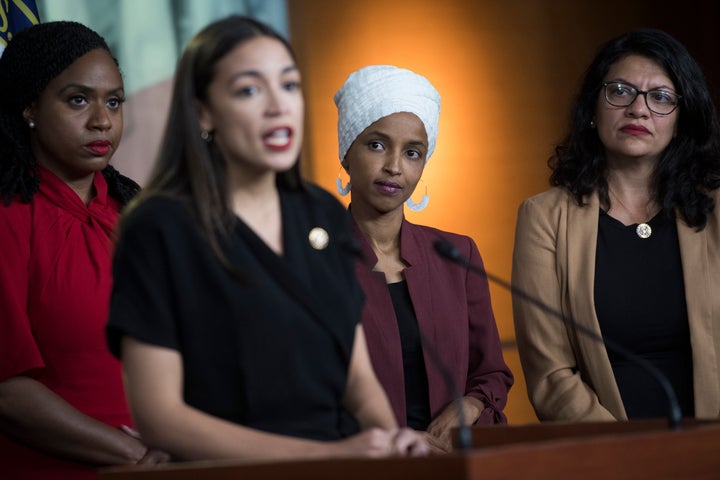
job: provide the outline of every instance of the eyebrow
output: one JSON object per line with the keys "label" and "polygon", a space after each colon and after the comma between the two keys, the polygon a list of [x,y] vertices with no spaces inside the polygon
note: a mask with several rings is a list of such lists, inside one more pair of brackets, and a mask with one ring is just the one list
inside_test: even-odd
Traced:
{"label": "eyebrow", "polygon": [[[630,85],[637,89],[640,89],[636,85],[628,81],[621,78],[613,79],[606,81],[606,83],[621,83]],[[668,85],[662,84],[662,85],[650,88],[649,90],[668,90],[674,92],[677,90],[675,88]]]}
{"label": "eyebrow", "polygon": [[[375,136],[385,140],[391,140],[390,136],[382,131],[378,130],[372,130],[365,133],[366,136]],[[427,148],[427,144],[421,140],[412,140],[406,143],[412,146],[418,146],[422,147]]]}
{"label": "eyebrow", "polygon": [[[247,77],[261,78],[265,75],[257,70],[241,70],[241,71],[234,73],[229,79],[227,83],[230,85],[235,82],[238,78]],[[298,67],[295,65],[289,65],[281,70],[281,74],[284,74],[296,71],[298,71]]]}
{"label": "eyebrow", "polygon": [[[59,89],[58,93],[62,94],[69,90],[76,89],[82,92],[92,92],[98,90],[83,84],[72,83],[65,85]],[[124,94],[124,86],[117,86],[109,90],[110,94],[115,94],[119,93]]]}

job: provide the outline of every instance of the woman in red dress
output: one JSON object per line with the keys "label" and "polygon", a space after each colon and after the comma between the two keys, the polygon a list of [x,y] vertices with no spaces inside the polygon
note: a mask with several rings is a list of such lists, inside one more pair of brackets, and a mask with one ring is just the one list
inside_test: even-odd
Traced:
{"label": "woman in red dress", "polygon": [[0,292],[0,465],[7,478],[95,478],[95,469],[101,465],[159,462],[167,455],[148,449],[134,434],[125,400],[119,364],[106,349],[104,335],[111,284],[111,237],[121,207],[140,189],[137,184],[108,165],[122,136],[123,79],[103,37],[75,22],[51,22],[30,27],[14,36],[0,60]]}

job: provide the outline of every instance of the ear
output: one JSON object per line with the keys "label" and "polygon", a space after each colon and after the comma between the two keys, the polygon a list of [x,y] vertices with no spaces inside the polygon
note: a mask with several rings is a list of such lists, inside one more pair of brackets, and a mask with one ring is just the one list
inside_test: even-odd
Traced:
{"label": "ear", "polygon": [[35,115],[35,102],[28,107],[24,109],[22,115],[24,120],[26,124],[33,120]]}
{"label": "ear", "polygon": [[195,101],[195,106],[198,118],[200,129],[203,131],[212,132],[214,129],[213,121],[212,120],[212,116],[206,103],[198,100]]}
{"label": "ear", "polygon": [[340,163],[340,165],[349,175],[350,171],[350,162],[347,161],[347,155],[345,155],[345,156]]}

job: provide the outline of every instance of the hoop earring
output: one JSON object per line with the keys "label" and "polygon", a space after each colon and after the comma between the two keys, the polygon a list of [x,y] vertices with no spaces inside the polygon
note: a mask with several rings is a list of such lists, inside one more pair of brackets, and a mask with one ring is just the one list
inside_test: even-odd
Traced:
{"label": "hoop earring", "polygon": [[211,143],[213,138],[212,135],[212,133],[206,130],[202,130],[200,134],[201,139],[207,143]]}
{"label": "hoop earring", "polygon": [[409,209],[413,211],[418,212],[424,210],[427,206],[429,202],[429,196],[427,193],[427,185],[423,182],[425,186],[425,193],[422,197],[420,203],[415,203],[410,196],[405,202]]}
{"label": "hoop earring", "polygon": [[351,191],[352,186],[350,181],[349,179],[347,183],[344,187],[342,184],[341,173],[343,169],[343,167],[341,167],[340,171],[336,179],[336,189],[339,195],[344,197],[345,196]]}

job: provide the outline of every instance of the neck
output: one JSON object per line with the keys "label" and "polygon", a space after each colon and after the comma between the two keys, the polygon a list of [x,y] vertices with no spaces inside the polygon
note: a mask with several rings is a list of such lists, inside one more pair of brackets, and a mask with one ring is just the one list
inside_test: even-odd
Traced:
{"label": "neck", "polygon": [[607,211],[612,216],[627,225],[647,222],[659,212],[660,207],[654,198],[654,193],[652,185],[652,171],[646,168],[637,168],[633,169],[627,169],[611,170],[607,178],[610,205]]}
{"label": "neck", "polygon": [[648,186],[651,184],[654,172],[659,158],[654,157],[626,158],[619,158],[612,156],[607,156],[608,174],[608,181],[612,180],[624,185],[626,184],[638,186]]}
{"label": "neck", "polygon": [[282,254],[282,219],[279,194],[275,181],[275,173],[248,178],[244,176],[230,175],[230,199],[232,211],[247,225],[277,254]]}
{"label": "neck", "polygon": [[92,173],[83,177],[71,178],[59,174],[53,170],[50,170],[68,185],[79,197],[83,203],[87,206],[96,194],[94,183],[95,172]]}
{"label": "neck", "polygon": [[377,256],[386,255],[396,252],[399,258],[400,231],[403,219],[403,212],[402,207],[387,213],[380,213],[372,209],[365,208],[359,204],[353,203],[351,207],[351,213],[358,226],[370,244]]}
{"label": "neck", "polygon": [[229,195],[233,211],[238,215],[242,217],[244,213],[250,213],[254,211],[257,205],[261,205],[273,197],[277,196],[276,175],[275,171],[266,171],[258,172],[251,169],[243,168],[238,166],[228,168]]}
{"label": "neck", "polygon": [[89,180],[89,182],[85,181],[79,182],[72,182],[67,184],[75,191],[86,206],[89,205],[90,201],[94,198],[96,194],[93,181],[94,177],[94,173]]}
{"label": "neck", "polygon": [[[94,170],[89,171],[85,170],[80,171],[64,170],[57,167],[57,163],[52,161],[41,153],[35,143],[31,143],[31,147],[32,151],[39,165],[50,171],[56,176],[66,183],[80,198],[83,203],[87,206],[96,194],[94,183],[96,171]],[[103,163],[94,166],[99,169],[105,167],[107,163]]]}

